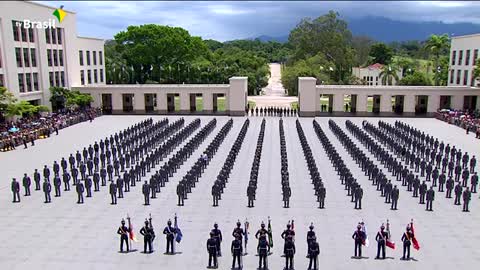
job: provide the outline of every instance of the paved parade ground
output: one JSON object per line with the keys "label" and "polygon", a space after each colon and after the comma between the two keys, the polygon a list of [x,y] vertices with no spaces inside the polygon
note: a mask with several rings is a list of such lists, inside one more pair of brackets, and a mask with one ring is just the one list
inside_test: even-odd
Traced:
{"label": "paved parade ground", "polygon": [[[44,197],[41,191],[32,191],[32,196],[25,198],[21,187],[21,203],[13,203],[10,188],[11,179],[15,177],[20,181],[26,171],[31,177],[35,168],[41,170],[44,165],[52,166],[53,162],[97,141],[149,117],[145,116],[102,116],[90,123],[86,122],[61,130],[59,135],[36,142],[36,146],[0,154],[0,219],[2,223],[2,240],[0,244],[0,269],[103,269],[163,269],[190,270],[205,269],[208,261],[206,242],[214,222],[218,222],[224,238],[222,245],[223,256],[219,258],[219,269],[230,269],[232,258],[229,251],[234,227],[237,220],[250,222],[248,252],[243,258],[244,270],[254,270],[259,266],[255,250],[257,242],[254,236],[262,221],[267,222],[269,215],[272,221],[274,246],[268,260],[270,270],[284,269],[283,242],[280,236],[288,220],[295,220],[296,244],[295,269],[305,270],[308,266],[306,236],[309,224],[313,222],[320,247],[320,269],[474,269],[480,262],[480,251],[477,247],[480,240],[480,207],[478,193],[472,195],[469,213],[465,213],[442,193],[436,191],[433,212],[427,212],[422,204],[400,185],[400,197],[397,211],[392,211],[361,171],[328,127],[328,118],[315,118],[365,191],[361,210],[355,210],[314,131],[311,118],[299,118],[316,161],[327,192],[325,209],[319,209],[295,125],[296,117],[284,117],[284,124],[292,195],[289,209],[283,208],[280,174],[280,156],[279,117],[266,117],[266,130],[259,172],[255,208],[247,208],[246,191],[262,117],[250,117],[250,126],[218,207],[212,207],[211,188],[246,118],[234,118],[233,127],[182,208],[177,206],[176,185],[230,117],[217,117],[217,126],[190,158],[178,170],[149,206],[144,206],[140,182],[115,205],[111,205],[107,187],[103,187],[90,198],[85,198],[85,204],[78,205],[75,191],[62,192],[62,197],[56,198],[52,195],[52,204],[43,204]],[[381,118],[390,123],[399,120],[422,130],[473,155],[480,157],[479,141],[474,134],[466,135],[464,130],[434,119],[405,119]],[[387,249],[387,260],[375,260],[376,252],[375,236],[380,224],[390,219],[392,237],[398,246],[396,250]],[[173,256],[165,255],[165,239],[162,233],[168,219],[173,217],[176,212],[184,240],[175,248],[179,254]],[[129,213],[139,242],[132,245],[136,252],[119,253],[119,238],[116,233],[121,220]],[[413,260],[401,261],[402,247],[400,239],[410,218],[414,219],[416,236],[421,246],[419,251],[412,249]],[[366,223],[371,246],[364,248],[364,259],[353,259],[354,243],[351,237],[357,223],[363,219]],[[156,236],[153,254],[143,254],[143,239],[138,230],[151,212]],[[362,150],[367,151],[345,128],[345,118],[332,118]],[[365,119],[376,126],[379,118],[349,118],[358,125]],[[201,116],[201,128],[213,117]],[[197,117],[185,116],[185,126]],[[166,116],[152,116],[155,122]],[[180,117],[168,116],[170,123]],[[396,182],[390,173],[386,176]],[[171,155],[160,163],[167,161]]]}

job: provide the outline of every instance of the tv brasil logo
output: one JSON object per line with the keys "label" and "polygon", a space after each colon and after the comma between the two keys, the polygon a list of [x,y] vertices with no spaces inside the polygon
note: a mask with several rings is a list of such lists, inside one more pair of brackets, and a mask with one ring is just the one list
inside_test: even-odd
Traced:
{"label": "tv brasil logo", "polygon": [[[17,27],[29,28],[44,29],[52,28],[56,28],[56,21],[53,19],[48,19],[48,21],[33,21],[26,19],[21,22],[17,22]],[[62,23],[67,14],[66,13],[63,9],[63,5],[61,7],[55,10],[52,15],[54,15],[57,19],[59,23]]]}

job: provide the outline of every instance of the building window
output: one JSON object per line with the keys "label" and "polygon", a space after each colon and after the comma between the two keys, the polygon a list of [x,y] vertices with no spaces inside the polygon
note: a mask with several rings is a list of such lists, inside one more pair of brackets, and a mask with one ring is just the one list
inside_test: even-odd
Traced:
{"label": "building window", "polygon": [[80,71],[81,79],[81,85],[85,85],[85,77],[84,70],[82,70]]}
{"label": "building window", "polygon": [[60,78],[59,73],[57,70],[55,73],[55,84],[56,86],[60,86]]}
{"label": "building window", "polygon": [[92,83],[91,70],[87,70],[87,80],[88,84],[91,84]]}
{"label": "building window", "polygon": [[58,50],[59,58],[59,64],[60,66],[64,66],[63,50]]}
{"label": "building window", "polygon": [[100,77],[100,82],[104,83],[102,82],[104,82],[103,69],[100,69],[100,73],[99,71],[100,75],[99,73]]}
{"label": "building window", "polygon": [[93,65],[97,65],[96,51],[92,51],[93,61]]}
{"label": "building window", "polygon": [[456,84],[459,85],[460,85],[461,77],[461,70],[457,70]]}
{"label": "building window", "polygon": [[94,83],[98,83],[98,73],[96,68],[94,71]]}
{"label": "building window", "polygon": [[21,48],[15,48],[16,59],[17,63],[17,67],[22,67],[23,65],[22,66],[22,61]]}
{"label": "building window", "polygon": [[468,70],[464,70],[464,72],[463,85],[465,85],[466,87],[468,80]]}
{"label": "building window", "polygon": [[90,65],[91,64],[90,59],[90,51],[86,51],[87,65]]}
{"label": "building window", "polygon": [[467,65],[468,67],[470,60],[470,50],[467,50],[466,53],[465,65]]}
{"label": "building window", "polygon": [[27,37],[27,29],[23,27],[23,24],[21,27],[21,32],[22,42],[28,42]]}
{"label": "building window", "polygon": [[463,50],[460,50],[459,52],[459,56],[458,65],[462,65],[463,59]]}
{"label": "building window", "polygon": [[18,76],[19,92],[24,93],[25,91],[24,76],[24,74],[23,73],[19,73]]}
{"label": "building window", "polygon": [[29,28],[28,31],[29,41],[30,43],[34,43],[35,42],[33,28]]}
{"label": "building window", "polygon": [[51,44],[50,29],[48,28],[46,29],[45,30],[46,42],[47,44]]}
{"label": "building window", "polygon": [[60,72],[60,76],[61,86],[64,87],[65,87],[65,72],[63,71]]}
{"label": "building window", "polygon": [[456,57],[456,51],[454,51],[452,52],[451,65],[455,65]]}
{"label": "building window", "polygon": [[14,41],[20,41],[20,36],[19,38],[20,33],[19,32],[19,28],[17,24],[20,23],[16,21],[12,21],[12,27],[14,39]]}
{"label": "building window", "polygon": [[24,66],[26,67],[30,67],[29,54],[28,48],[23,48],[23,54]]}
{"label": "building window", "polygon": [[36,50],[35,48],[31,48],[30,50],[31,62],[31,66],[33,67],[37,67],[36,56]]}
{"label": "building window", "polygon": [[55,29],[50,29],[51,35],[52,44],[57,44],[56,32]]}
{"label": "building window", "polygon": [[48,66],[51,67],[52,65],[52,57],[51,53],[52,55],[51,49],[47,49],[47,58]]}
{"label": "building window", "polygon": [[79,52],[79,58],[80,66],[83,66],[84,64],[83,56],[83,52],[81,49]]}
{"label": "building window", "polygon": [[2,74],[0,74],[0,87],[3,87],[5,85],[4,82],[4,75]]}
{"label": "building window", "polygon": [[50,87],[56,86],[54,84],[54,76],[53,72],[49,72],[49,79]]}
{"label": "building window", "polygon": [[473,62],[472,60],[474,67],[476,64],[476,62],[478,59],[477,60],[478,56],[478,51],[480,50],[476,49],[474,51],[473,58]]}
{"label": "building window", "polygon": [[475,85],[475,75],[474,77],[472,73],[471,79],[471,83],[470,84],[473,88]]}
{"label": "building window", "polygon": [[454,80],[454,71],[456,71],[452,69],[450,72],[450,84],[453,84]]}
{"label": "building window", "polygon": [[39,91],[38,75],[38,73],[33,73],[33,77],[34,91]]}
{"label": "building window", "polygon": [[[58,44],[62,44],[62,28],[57,28],[57,38]],[[55,31],[55,29],[52,30]]]}
{"label": "building window", "polygon": [[103,65],[103,56],[102,51],[99,51],[99,64],[102,65]]}
{"label": "building window", "polygon": [[53,51],[53,58],[54,66],[58,66],[58,52],[55,48]]}
{"label": "building window", "polygon": [[30,73],[26,73],[25,75],[26,79],[26,86],[28,87],[26,87],[28,92],[32,92],[32,86],[31,75]]}

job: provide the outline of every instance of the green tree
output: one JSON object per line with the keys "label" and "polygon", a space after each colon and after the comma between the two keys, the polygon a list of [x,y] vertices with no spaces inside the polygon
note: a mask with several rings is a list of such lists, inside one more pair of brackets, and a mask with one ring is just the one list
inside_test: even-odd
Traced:
{"label": "green tree", "polygon": [[426,86],[431,85],[431,83],[428,77],[423,73],[421,73],[417,71],[416,71],[412,74],[410,74],[401,79],[399,83],[400,85],[417,86]]}
{"label": "green tree", "polygon": [[27,101],[21,101],[18,102],[9,104],[7,107],[6,112],[6,116],[12,117],[15,116],[30,116],[36,113],[43,111],[48,111],[48,107],[41,105],[39,106],[33,105]]}
{"label": "green tree", "polygon": [[366,65],[369,59],[369,55],[371,48],[371,47],[374,43],[374,40],[366,36],[353,36],[352,41],[352,46],[355,51],[354,64],[356,66],[362,66]]}
{"label": "green tree", "polygon": [[[440,68],[440,56],[448,54],[449,49],[450,45],[450,41],[448,35],[446,34],[442,34],[444,35],[431,35],[425,44],[425,50],[428,51],[428,52],[431,57],[433,56],[435,65],[434,67],[434,71],[437,72],[437,69]],[[435,85],[439,85],[440,83],[440,78],[439,76],[435,76]]]}
{"label": "green tree", "polygon": [[0,114],[5,115],[7,108],[9,105],[16,102],[16,98],[14,96],[8,89],[4,87],[0,87]]}
{"label": "green tree", "polygon": [[371,58],[371,64],[378,63],[385,65],[387,65],[391,63],[393,56],[393,50],[387,45],[383,43],[376,43],[371,46],[370,50],[369,55]]}
{"label": "green tree", "polygon": [[201,55],[205,55],[209,53],[208,49],[204,42],[198,37],[193,37],[184,29],[177,27],[164,26],[152,24],[137,26],[129,26],[126,31],[123,31],[115,35],[116,49],[126,61],[128,66],[133,68],[135,82],[144,83],[147,79],[154,80],[152,73],[154,69],[168,66],[171,71],[172,67],[176,73],[170,78],[172,82],[184,78],[177,76],[180,72],[180,65],[190,62]]}
{"label": "green tree", "polygon": [[480,80],[480,58],[476,60],[476,65],[474,69],[474,75],[477,80]]}
{"label": "green tree", "polygon": [[354,57],[354,51],[351,45],[352,35],[345,21],[340,19],[338,13],[331,11],[329,13],[314,19],[305,18],[290,32],[289,39],[290,46],[294,48],[290,62],[294,62],[303,59],[307,59],[315,55],[320,54],[324,55],[328,60],[333,62],[334,66],[331,75],[332,80],[338,83],[343,83],[346,78],[350,76]]}
{"label": "green tree", "polygon": [[50,87],[51,96],[50,100],[52,103],[52,107],[55,111],[63,109],[67,107],[72,107],[77,106],[81,108],[87,107],[93,102],[93,98],[90,94],[81,93],[78,91],[71,91],[65,88],[59,87]]}
{"label": "green tree", "polygon": [[399,78],[397,74],[398,70],[399,69],[395,66],[391,65],[385,65],[379,75],[380,79],[381,78],[383,86],[384,85],[393,85],[393,80],[394,78],[397,82]]}

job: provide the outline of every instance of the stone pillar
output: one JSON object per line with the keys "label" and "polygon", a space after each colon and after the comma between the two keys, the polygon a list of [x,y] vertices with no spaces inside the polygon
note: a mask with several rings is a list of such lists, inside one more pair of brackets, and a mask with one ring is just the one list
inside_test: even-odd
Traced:
{"label": "stone pillar", "polygon": [[440,107],[440,95],[434,94],[428,96],[427,113],[435,113]]}
{"label": "stone pillar", "polygon": [[409,114],[413,114],[415,113],[415,109],[416,97],[413,93],[408,93],[405,95],[404,104],[404,112]]}
{"label": "stone pillar", "polygon": [[165,91],[161,91],[157,92],[157,112],[161,114],[163,114],[167,113],[167,95]]}
{"label": "stone pillar", "polygon": [[208,92],[204,92],[202,93],[203,101],[203,112],[206,113],[213,113],[213,97],[212,93]]}
{"label": "stone pillar", "polygon": [[451,103],[452,109],[456,109],[461,110],[463,109],[464,97],[463,95],[453,94],[452,97]]}
{"label": "stone pillar", "polygon": [[117,91],[113,91],[112,94],[112,113],[119,113],[123,112],[123,97],[121,92]]}
{"label": "stone pillar", "polygon": [[316,78],[310,77],[298,77],[298,96],[299,108],[298,115],[304,117],[314,117],[318,111],[319,101],[319,96],[317,96],[316,85]]}
{"label": "stone pillar", "polygon": [[189,93],[185,91],[181,91],[179,96],[180,98],[180,112],[183,113],[190,113],[190,97]]}
{"label": "stone pillar", "polygon": [[334,94],[333,97],[333,112],[344,112],[344,95],[342,94]]}
{"label": "stone pillar", "polygon": [[227,96],[226,106],[226,110],[228,110],[230,116],[245,116],[246,99],[248,92],[248,77],[233,77],[229,79],[230,85],[229,92]]}
{"label": "stone pillar", "polygon": [[380,113],[391,113],[392,111],[392,104],[391,99],[392,101],[392,96],[389,94],[383,94],[385,95],[381,95],[380,100]]}
{"label": "stone pillar", "polygon": [[357,106],[356,111],[362,113],[366,113],[367,111],[367,97],[369,97],[365,94],[357,94]]}
{"label": "stone pillar", "polygon": [[133,100],[134,112],[135,113],[140,114],[145,113],[145,93],[139,91],[135,91]]}

